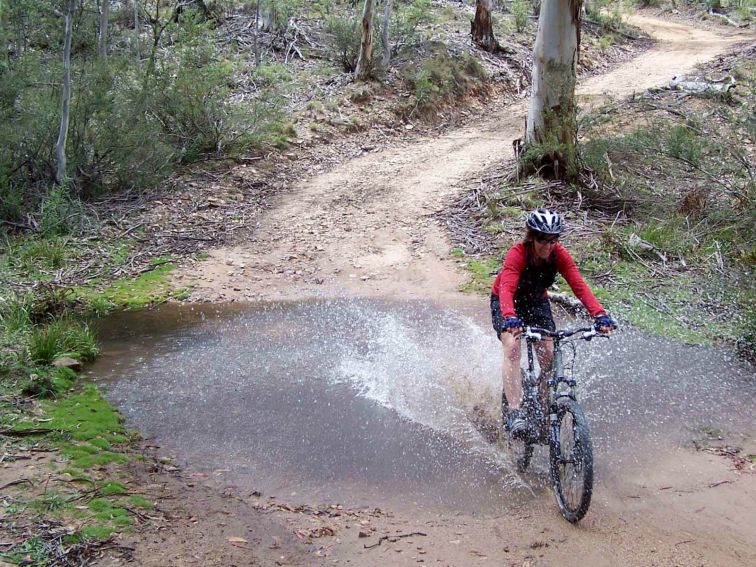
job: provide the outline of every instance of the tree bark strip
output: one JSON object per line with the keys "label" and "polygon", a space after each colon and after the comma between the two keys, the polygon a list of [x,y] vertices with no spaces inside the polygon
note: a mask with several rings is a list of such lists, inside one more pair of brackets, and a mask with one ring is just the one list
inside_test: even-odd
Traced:
{"label": "tree bark strip", "polygon": [[104,60],[107,56],[107,39],[109,19],[110,0],[101,0],[101,1],[98,36],[98,57]]}
{"label": "tree bark strip", "polygon": [[373,16],[374,0],[365,0],[362,20],[361,25],[361,44],[359,57],[356,70],[356,75],[359,80],[370,80],[373,76]]}
{"label": "tree bark strip", "polygon": [[71,86],[70,76],[71,68],[71,46],[73,21],[75,6],[75,0],[69,0],[65,20],[64,48],[63,59],[63,86],[61,96],[61,117],[58,140],[56,146],[57,169],[56,170],[55,180],[58,185],[62,184],[66,177],[66,153],[65,153],[68,129],[70,110]]}

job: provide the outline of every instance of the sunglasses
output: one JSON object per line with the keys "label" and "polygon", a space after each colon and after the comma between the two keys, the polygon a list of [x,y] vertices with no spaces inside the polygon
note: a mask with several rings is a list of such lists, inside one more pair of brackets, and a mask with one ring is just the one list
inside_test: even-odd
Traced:
{"label": "sunglasses", "polygon": [[543,234],[539,235],[535,235],[534,239],[540,243],[544,243],[553,244],[558,242],[559,240],[559,236],[553,236]]}

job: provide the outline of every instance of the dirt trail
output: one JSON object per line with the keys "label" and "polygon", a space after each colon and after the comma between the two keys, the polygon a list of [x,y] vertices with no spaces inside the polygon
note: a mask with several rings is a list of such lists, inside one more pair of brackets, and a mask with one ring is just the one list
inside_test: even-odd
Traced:
{"label": "dirt trail", "polygon": [[[450,245],[443,228],[431,216],[491,162],[512,155],[512,141],[523,132],[525,102],[495,111],[464,128],[399,142],[386,149],[345,162],[326,173],[306,179],[280,195],[244,245],[214,250],[206,261],[179,270],[178,284],[194,283],[193,301],[297,299],[310,296],[368,296],[413,297],[430,295],[439,300],[459,298],[458,286],[465,278],[449,257]],[[551,498],[541,498],[522,512],[495,518],[421,514],[410,507],[378,516],[310,517],[283,509],[268,516],[275,525],[285,524],[292,530],[327,528],[338,536],[314,541],[305,564],[400,565],[432,564],[445,565],[755,565],[756,475],[741,473],[720,457],[682,451],[648,471],[631,472],[616,486],[602,486],[585,521],[577,528],[560,519]],[[659,40],[654,48],[608,74],[585,80],[578,90],[585,106],[606,95],[623,96],[668,83],[672,76],[689,72],[696,64],[726,52],[730,45],[750,38],[742,34],[707,31],[646,16],[631,19]],[[379,535],[405,534],[423,532],[366,550],[364,542],[375,543]],[[302,564],[287,553],[285,541],[278,564]],[[685,489],[666,490],[674,482],[679,488],[682,469]],[[359,530],[371,534],[369,540],[358,537]]]}
{"label": "dirt trail", "polygon": [[[526,109],[524,102],[495,111],[470,125],[441,135],[394,143],[390,148],[345,162],[329,172],[305,180],[281,194],[245,244],[213,250],[208,260],[180,271],[176,279],[179,284],[195,283],[192,300],[262,300],[343,295],[409,297],[429,294],[438,298],[455,295],[464,276],[448,260],[450,245],[444,231],[431,216],[490,163],[512,155],[512,141],[522,134]],[[646,29],[660,41],[653,49],[607,74],[585,80],[578,90],[584,106],[606,96],[624,96],[666,83],[675,75],[688,72],[698,63],[723,54],[732,43],[745,40],[747,36],[732,34],[727,36],[649,17],[635,16],[632,22]]]}

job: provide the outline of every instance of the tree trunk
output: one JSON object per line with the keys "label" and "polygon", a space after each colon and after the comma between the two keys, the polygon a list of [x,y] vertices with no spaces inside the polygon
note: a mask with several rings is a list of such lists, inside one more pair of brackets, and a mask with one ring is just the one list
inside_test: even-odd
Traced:
{"label": "tree trunk", "polygon": [[373,76],[373,14],[374,0],[365,0],[362,20],[361,25],[361,43],[359,56],[356,71],[356,75],[359,80],[370,80]]}
{"label": "tree trunk", "polygon": [[65,153],[68,129],[70,109],[71,87],[70,75],[71,61],[71,49],[73,21],[76,0],[68,0],[67,10],[65,17],[64,51],[63,56],[63,82],[61,98],[61,117],[59,134],[56,146],[57,169],[56,170],[55,181],[59,186],[65,181],[66,175],[66,153]]}
{"label": "tree trunk", "polygon": [[576,81],[576,69],[579,50],[582,0],[542,0],[538,29],[533,54],[532,89],[526,127],[525,146],[542,145],[543,153],[536,167],[551,166],[549,173],[558,179],[577,175],[576,141],[577,133],[576,110],[574,96]]}
{"label": "tree trunk", "polygon": [[256,68],[260,66],[261,59],[260,56],[259,36],[260,30],[259,22],[260,8],[260,4],[261,0],[257,0],[256,4],[255,13],[255,20],[254,27],[255,25],[254,44],[255,66]]}
{"label": "tree trunk", "polygon": [[389,28],[392,10],[392,0],[384,0],[385,3],[384,8],[384,16],[382,30],[382,47],[383,51],[382,56],[382,67],[387,68],[390,62],[391,56],[391,52]]}
{"label": "tree trunk", "polygon": [[492,17],[492,0],[476,0],[476,11],[474,20],[471,23],[471,34],[474,43],[489,52],[494,52],[498,50],[499,46],[498,42],[495,38],[492,26],[493,22]]}
{"label": "tree trunk", "polygon": [[134,26],[135,48],[135,53],[136,57],[137,67],[141,69],[140,41],[139,18],[139,7],[138,0],[133,0],[134,16]]}
{"label": "tree trunk", "polygon": [[107,56],[107,39],[109,19],[110,0],[101,0],[99,24],[98,47],[98,55],[101,59],[105,59]]}

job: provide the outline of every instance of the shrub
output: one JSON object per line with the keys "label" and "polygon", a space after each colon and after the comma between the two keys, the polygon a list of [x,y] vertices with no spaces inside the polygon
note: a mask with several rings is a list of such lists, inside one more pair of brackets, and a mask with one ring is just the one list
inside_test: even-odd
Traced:
{"label": "shrub", "polygon": [[345,72],[353,72],[356,68],[360,47],[360,32],[359,19],[355,12],[347,15],[338,15],[330,17],[326,23],[326,30],[330,37],[331,58],[339,64]]}
{"label": "shrub", "polygon": [[[0,177],[0,221],[15,222],[22,220],[24,210],[23,195],[22,191],[17,188],[12,184],[6,175],[5,177]],[[0,175],[2,175],[2,169],[0,166]]]}
{"label": "shrub", "polygon": [[530,8],[530,3],[526,0],[514,0],[511,7],[517,32],[521,32],[526,29],[528,23],[528,19]]}
{"label": "shrub", "polygon": [[398,6],[393,27],[393,34],[396,45],[411,45],[416,41],[417,31],[419,27],[432,21],[432,8],[430,0],[413,0],[408,4]]}
{"label": "shrub", "polygon": [[454,55],[442,48],[412,71],[408,77],[408,81],[413,91],[415,100],[415,108],[426,109],[443,99],[452,96],[459,96],[470,90],[478,80],[485,76],[485,72],[476,59],[467,54]]}
{"label": "shrub", "polygon": [[80,201],[71,197],[68,186],[55,186],[48,194],[42,203],[39,215],[39,230],[43,236],[48,237],[70,234],[80,228],[84,219],[83,208]]}
{"label": "shrub", "polygon": [[28,272],[32,272],[42,269],[58,269],[64,266],[70,254],[66,247],[65,243],[59,240],[49,239],[34,239],[27,241],[17,249],[16,255],[18,259],[20,266]]}
{"label": "shrub", "polygon": [[26,330],[32,324],[31,315],[32,310],[31,301],[25,298],[19,299],[14,299],[0,298],[0,323],[8,333],[15,333]]}
{"label": "shrub", "polygon": [[686,161],[692,165],[696,166],[700,166],[703,152],[704,142],[693,130],[684,125],[675,125],[670,130],[666,141],[667,151],[670,156],[679,159]]}
{"label": "shrub", "polygon": [[45,327],[35,328],[32,332],[29,343],[29,354],[33,362],[41,364],[49,364],[58,357],[62,355],[70,355],[85,361],[94,359],[99,352],[99,348],[94,335],[87,325],[66,319],[57,319]]}

